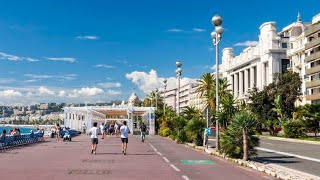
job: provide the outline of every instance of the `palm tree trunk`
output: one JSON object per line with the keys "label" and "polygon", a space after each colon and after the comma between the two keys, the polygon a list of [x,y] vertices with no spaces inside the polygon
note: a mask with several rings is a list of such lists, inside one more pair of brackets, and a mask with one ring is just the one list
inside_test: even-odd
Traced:
{"label": "palm tree trunk", "polygon": [[248,159],[248,153],[249,155],[248,148],[249,145],[248,140],[248,136],[247,132],[245,128],[243,128],[243,160],[247,161]]}

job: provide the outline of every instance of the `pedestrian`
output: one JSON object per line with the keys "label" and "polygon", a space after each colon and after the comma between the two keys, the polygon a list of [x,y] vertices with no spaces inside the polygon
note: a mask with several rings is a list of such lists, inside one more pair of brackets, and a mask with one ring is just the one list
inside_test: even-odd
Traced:
{"label": "pedestrian", "polygon": [[145,138],[146,131],[147,129],[146,125],[142,122],[141,127],[140,125],[141,137],[141,141],[144,142]]}
{"label": "pedestrian", "polygon": [[90,130],[91,139],[92,145],[91,152],[92,154],[96,154],[96,151],[98,143],[98,135],[99,131],[97,127],[97,122],[95,122],[94,121],[93,126]]}
{"label": "pedestrian", "polygon": [[103,122],[100,126],[100,132],[102,136],[101,139],[104,139],[105,137],[105,133],[104,129],[105,129],[104,123]]}
{"label": "pedestrian", "polygon": [[127,122],[125,121],[124,120],[123,124],[120,129],[121,134],[122,148],[122,152],[125,156],[126,154],[127,147],[128,141],[128,134],[130,134],[130,130],[127,125]]}
{"label": "pedestrian", "polygon": [[83,134],[86,134],[86,130],[87,128],[85,124],[85,122],[82,127],[83,129]]}
{"label": "pedestrian", "polygon": [[56,127],[56,140],[59,140],[61,138],[61,134],[62,132],[61,133],[62,130],[59,124],[57,124]]}
{"label": "pedestrian", "polygon": [[118,130],[119,132],[118,125],[116,122],[114,126],[115,135],[118,136]]}

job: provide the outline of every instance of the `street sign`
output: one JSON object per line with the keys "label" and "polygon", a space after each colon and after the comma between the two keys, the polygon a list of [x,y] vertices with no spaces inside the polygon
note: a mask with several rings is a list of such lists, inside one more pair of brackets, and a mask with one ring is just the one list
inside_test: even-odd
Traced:
{"label": "street sign", "polygon": [[212,133],[212,132],[211,128],[207,128],[205,129],[206,135],[211,135]]}
{"label": "street sign", "polygon": [[215,164],[215,162],[211,160],[180,160],[182,164],[191,165],[203,164],[206,165]]}

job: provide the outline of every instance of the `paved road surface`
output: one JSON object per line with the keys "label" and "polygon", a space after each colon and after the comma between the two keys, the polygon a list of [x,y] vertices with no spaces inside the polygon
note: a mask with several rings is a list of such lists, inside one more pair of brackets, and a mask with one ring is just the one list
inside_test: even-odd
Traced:
{"label": "paved road surface", "polygon": [[[264,149],[259,151],[256,160],[261,162],[268,163],[272,163],[307,173],[318,176],[320,176],[320,145],[309,144],[272,140],[261,137],[260,140],[260,147]],[[277,152],[268,152],[268,150],[272,150]]]}
{"label": "paved road surface", "polygon": [[[131,136],[129,140],[129,147],[126,157],[121,152],[121,143],[119,138],[109,138],[103,141],[99,139],[99,144],[96,156],[90,153],[90,140],[88,136],[83,135],[74,138],[72,142],[67,142],[57,141],[51,139],[47,142],[0,153],[0,173],[1,179],[38,180],[75,180],[88,179],[92,180],[113,179],[121,180],[132,179],[146,180],[150,179],[154,180],[161,179],[165,180],[196,179],[196,180],[203,179],[273,179],[271,177],[253,170],[240,167],[238,165],[214,158],[210,157],[203,153],[182,145],[177,144],[170,140],[158,136],[148,137],[148,142],[143,143],[139,141],[138,137]],[[193,161],[197,163],[210,163],[199,165],[200,164],[186,165],[182,164],[179,160],[210,160],[208,161]],[[192,161],[188,161],[184,163],[189,163]],[[157,152],[153,149],[157,149]]]}

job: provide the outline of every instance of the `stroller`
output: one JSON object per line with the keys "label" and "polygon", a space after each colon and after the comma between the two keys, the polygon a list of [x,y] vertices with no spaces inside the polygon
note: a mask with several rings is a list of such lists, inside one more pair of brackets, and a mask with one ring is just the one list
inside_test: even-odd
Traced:
{"label": "stroller", "polygon": [[70,134],[69,131],[65,131],[63,137],[63,141],[69,140],[70,142],[71,140],[72,139]]}

